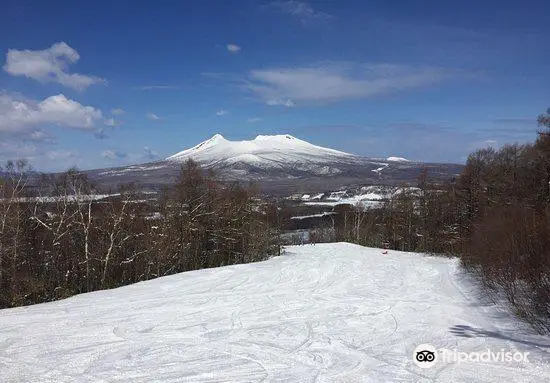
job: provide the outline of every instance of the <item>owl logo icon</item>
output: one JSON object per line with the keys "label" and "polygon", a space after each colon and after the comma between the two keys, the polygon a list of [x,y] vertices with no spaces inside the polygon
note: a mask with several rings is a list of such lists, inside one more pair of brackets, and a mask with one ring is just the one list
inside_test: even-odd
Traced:
{"label": "owl logo icon", "polygon": [[429,344],[421,344],[414,349],[413,356],[413,360],[416,365],[421,368],[429,368],[433,366],[437,360],[437,351],[435,347]]}

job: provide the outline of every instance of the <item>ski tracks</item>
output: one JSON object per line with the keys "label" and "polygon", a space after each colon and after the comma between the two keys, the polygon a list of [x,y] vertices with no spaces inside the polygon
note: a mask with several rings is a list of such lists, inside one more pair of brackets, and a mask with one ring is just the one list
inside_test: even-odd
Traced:
{"label": "ski tracks", "polygon": [[483,346],[523,348],[509,339],[496,339],[486,336],[460,337],[450,331],[453,326],[462,324],[475,328],[485,328],[498,334],[499,324],[489,327],[494,319],[476,305],[477,299],[464,291],[453,260],[392,251],[383,257],[378,250],[344,243],[289,247],[285,255],[264,262],[184,273],[117,289],[86,294],[62,301],[22,309],[2,310],[0,318],[0,381],[71,381],[170,382],[347,382],[382,381],[474,381],[479,378],[489,382],[494,377],[521,382],[550,380],[550,372],[546,364],[512,365],[447,364],[424,371],[413,364],[412,353],[417,344],[431,343],[439,347],[460,347],[465,351],[476,350]]}

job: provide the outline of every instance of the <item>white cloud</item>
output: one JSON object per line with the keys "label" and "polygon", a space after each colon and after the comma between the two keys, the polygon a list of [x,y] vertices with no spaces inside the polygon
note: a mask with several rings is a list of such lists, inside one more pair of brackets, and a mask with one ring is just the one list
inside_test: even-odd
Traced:
{"label": "white cloud", "polygon": [[289,107],[306,104],[335,102],[348,99],[359,99],[407,89],[420,87],[439,82],[452,75],[452,72],[441,68],[416,68],[407,66],[383,64],[345,65],[338,64],[313,67],[269,69],[255,70],[250,72],[246,88],[269,105],[274,106],[278,105]]}
{"label": "white cloud", "polygon": [[123,159],[127,157],[127,154],[123,152],[112,150],[106,150],[100,153],[101,157],[108,160],[116,160]]}
{"label": "white cloud", "polygon": [[46,153],[46,157],[51,160],[71,160],[78,159],[79,155],[76,153],[72,151],[64,150],[54,150]]}
{"label": "white cloud", "polygon": [[147,86],[142,86],[134,88],[135,89],[146,90],[144,91],[151,90],[175,90],[179,89],[179,87],[174,85],[149,85]]}
{"label": "white cloud", "polygon": [[88,130],[93,128],[95,123],[102,118],[102,112],[94,107],[82,105],[74,100],[68,99],[62,94],[49,97],[40,102],[18,98],[5,93],[0,93],[0,132],[11,133],[23,133],[28,131],[39,125],[53,125],[76,129]]}
{"label": "white cloud", "polygon": [[47,143],[53,143],[55,142],[54,137],[54,135],[49,132],[42,130],[36,130],[31,132],[27,135],[22,138],[26,141],[29,141]]}
{"label": "white cloud", "polygon": [[112,109],[111,112],[112,115],[120,115],[125,114],[125,111],[123,109],[117,108],[116,109]]}
{"label": "white cloud", "polygon": [[303,24],[306,24],[314,22],[323,22],[328,20],[332,18],[332,16],[326,13],[319,11],[315,10],[311,5],[305,2],[299,1],[292,0],[288,1],[278,1],[271,3],[271,7],[296,18]]}
{"label": "white cloud", "polygon": [[35,159],[38,153],[36,152],[38,151],[36,146],[32,144],[17,142],[0,142],[0,161],[4,161],[10,159],[16,159],[25,158],[29,160]]}
{"label": "white cloud", "polygon": [[157,152],[153,150],[146,146],[143,150],[144,150],[144,157],[149,160],[153,160],[157,158],[159,156]]}
{"label": "white cloud", "polygon": [[271,99],[266,101],[266,104],[270,106],[283,106],[291,108],[296,106],[294,102],[292,100],[288,99],[284,100],[280,99]]}
{"label": "white cloud", "polygon": [[42,82],[56,82],[64,86],[79,90],[85,89],[89,86],[94,84],[107,83],[104,79],[98,77],[68,72],[69,65],[77,62],[80,58],[79,53],[64,42],[52,44],[52,46],[44,50],[23,50],[9,49],[6,58],[6,63],[3,68],[9,74],[15,76],[24,76]]}
{"label": "white cloud", "polygon": [[118,126],[123,124],[123,122],[119,120],[115,120],[115,119],[111,117],[112,118],[105,119],[104,121],[104,125],[111,127],[113,127]]}
{"label": "white cloud", "polygon": [[108,126],[116,126],[117,124],[115,120],[113,119],[115,118],[109,118],[104,121],[104,124]]}
{"label": "white cloud", "polygon": [[51,150],[45,150],[33,144],[29,144],[24,142],[10,140],[12,141],[0,142],[0,163],[8,160],[23,159],[27,159],[32,167],[42,172],[47,169],[56,171],[63,170],[75,165],[80,162],[82,158],[78,151],[61,149]]}
{"label": "white cloud", "polygon": [[254,123],[258,122],[262,120],[262,118],[254,117],[255,118],[250,118],[246,121],[249,123]]}
{"label": "white cloud", "polygon": [[151,120],[161,120],[161,117],[160,117],[154,113],[149,112],[149,113],[146,114],[146,117]]}
{"label": "white cloud", "polygon": [[226,48],[227,48],[228,51],[232,53],[236,53],[240,52],[242,48],[239,46],[235,44],[227,44]]}
{"label": "white cloud", "polygon": [[216,114],[218,116],[223,116],[228,114],[229,112],[226,110],[220,109],[222,110],[217,111]]}

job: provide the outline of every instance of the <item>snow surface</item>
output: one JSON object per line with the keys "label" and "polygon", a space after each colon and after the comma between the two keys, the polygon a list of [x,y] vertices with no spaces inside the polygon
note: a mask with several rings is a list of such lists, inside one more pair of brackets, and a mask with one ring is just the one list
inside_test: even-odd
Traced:
{"label": "snow surface", "polygon": [[[371,170],[374,172],[378,174],[379,175],[381,174],[379,173],[390,165],[388,164],[384,164],[384,165],[378,168]],[[389,159],[388,160],[389,162]]]}
{"label": "snow surface", "polygon": [[[532,335],[509,316],[476,298],[474,287],[460,271],[456,260],[390,251],[384,256],[381,250],[342,243],[287,247],[285,255],[264,262],[188,272],[111,290],[80,295],[61,301],[0,311],[0,382],[351,382],[404,382],[419,381],[442,382],[550,382],[550,343],[546,337]],[[515,350],[530,352],[529,363],[503,362],[484,363],[438,364],[429,369],[421,369],[412,362],[413,349],[421,343],[462,351]]]}
{"label": "snow surface", "polygon": [[[70,202],[97,201],[116,196],[120,196],[120,193],[114,193],[110,194],[100,194],[78,195],[56,196],[49,196],[29,197],[25,197],[15,198],[14,201],[19,202],[31,202],[48,203],[52,203],[61,201],[66,200]],[[4,201],[9,200],[3,197],[0,201]]]}
{"label": "snow surface", "polygon": [[383,202],[379,201],[374,201],[366,199],[362,199],[361,196],[354,196],[356,197],[344,198],[337,201],[328,201],[330,200],[322,201],[308,202],[304,202],[303,205],[310,206],[336,207],[335,206],[347,204],[355,206],[364,210],[375,209],[383,207]]}
{"label": "snow surface", "polygon": [[324,194],[325,193],[319,193],[310,198],[310,200],[318,200],[322,198],[323,198]]}
{"label": "snow surface", "polygon": [[337,213],[333,212],[323,212],[321,213],[308,215],[298,216],[293,216],[289,219],[294,220],[300,220],[312,218],[321,218],[327,216],[335,215]]}
{"label": "snow surface", "polygon": [[[382,192],[378,187],[363,187],[360,193],[355,195],[350,195],[351,193],[345,190],[341,191],[331,192],[329,196],[324,200],[312,198],[304,200],[303,205],[314,206],[321,206],[334,207],[338,205],[347,204],[353,205],[365,209],[372,209],[381,207],[384,199],[387,199],[390,195],[386,192]],[[325,195],[322,193],[321,197]]]}
{"label": "snow surface", "polygon": [[326,194],[324,193],[319,193],[312,196],[310,194],[306,194],[302,195],[301,199],[305,201],[310,200],[319,200]]}
{"label": "snow surface", "polygon": [[[359,160],[355,155],[314,145],[287,134],[283,135],[259,135],[255,139],[246,141],[232,141],[225,139],[221,134],[216,134],[211,138],[190,149],[185,150],[167,158],[168,161],[183,162],[190,158],[198,162],[209,165],[218,164],[232,165],[236,163],[243,163],[257,167],[262,167],[266,168],[277,167],[281,168],[290,164],[297,163],[308,165],[344,160],[347,162]],[[338,169],[325,166],[317,170],[319,174],[338,173]]]}
{"label": "snow surface", "polygon": [[164,165],[149,165],[145,166],[141,165],[133,165],[126,168],[109,170],[98,173],[100,175],[122,176],[131,172],[137,172],[150,171],[159,170],[167,167]]}
{"label": "snow surface", "polygon": [[407,159],[402,157],[400,157],[391,156],[386,159],[387,161],[396,162],[411,162]]}

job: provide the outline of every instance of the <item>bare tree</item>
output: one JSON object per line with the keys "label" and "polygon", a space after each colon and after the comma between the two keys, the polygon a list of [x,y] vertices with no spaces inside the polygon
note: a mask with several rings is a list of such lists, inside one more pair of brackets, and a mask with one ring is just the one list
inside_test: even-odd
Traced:
{"label": "bare tree", "polygon": [[[28,173],[31,169],[25,160],[20,160],[16,162],[8,161],[5,167],[5,179],[0,182],[0,290],[9,291],[13,294],[14,282],[19,255],[21,235],[22,215],[22,205],[24,192],[28,182]],[[9,272],[10,282],[11,286],[7,285],[5,265],[9,258],[10,265]]]}
{"label": "bare tree", "polygon": [[[135,195],[128,191],[121,193],[121,201],[117,203],[112,203],[108,205],[107,220],[106,228],[103,230],[107,232],[108,241],[107,242],[107,249],[102,259],[103,266],[100,284],[101,288],[106,288],[105,284],[113,254],[116,249],[121,247],[128,241],[133,238],[133,233],[124,233],[122,226],[126,220],[131,219],[128,214],[127,211],[128,206],[135,200]],[[127,259],[123,262],[129,262],[131,259]]]}

